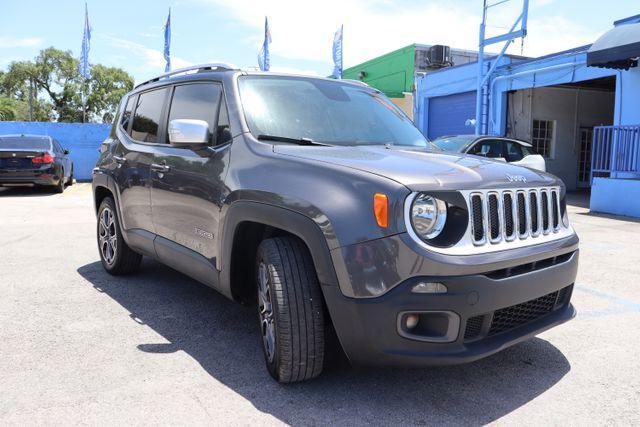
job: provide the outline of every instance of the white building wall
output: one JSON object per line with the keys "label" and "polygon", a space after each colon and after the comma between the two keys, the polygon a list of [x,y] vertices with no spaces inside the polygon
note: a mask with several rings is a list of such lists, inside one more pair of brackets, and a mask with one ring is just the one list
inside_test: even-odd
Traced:
{"label": "white building wall", "polygon": [[532,123],[534,119],[545,120],[553,120],[555,124],[554,140],[551,149],[551,157],[546,159],[547,171],[560,177],[565,183],[568,190],[575,190],[577,185],[578,165],[578,158],[580,151],[580,127],[588,127],[613,124],[615,92],[582,89],[550,87],[520,90],[509,94],[507,117],[507,136],[531,142],[532,136]]}

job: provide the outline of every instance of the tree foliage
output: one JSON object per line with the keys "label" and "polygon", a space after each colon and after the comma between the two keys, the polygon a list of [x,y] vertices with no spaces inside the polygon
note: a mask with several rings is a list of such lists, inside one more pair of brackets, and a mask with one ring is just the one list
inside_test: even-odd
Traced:
{"label": "tree foliage", "polygon": [[33,87],[33,96],[34,120],[56,120],[62,122],[83,122],[83,94],[86,94],[86,122],[112,122],[120,98],[133,87],[133,78],[122,69],[97,64],[91,65],[91,79],[85,80],[78,71],[78,61],[70,51],[63,51],[51,47],[41,51],[33,61],[24,61],[14,62],[9,65],[8,70],[0,75],[0,98],[6,98],[14,102],[4,101],[5,108],[13,104],[13,116],[17,120],[24,120],[24,103],[29,114],[30,87]]}

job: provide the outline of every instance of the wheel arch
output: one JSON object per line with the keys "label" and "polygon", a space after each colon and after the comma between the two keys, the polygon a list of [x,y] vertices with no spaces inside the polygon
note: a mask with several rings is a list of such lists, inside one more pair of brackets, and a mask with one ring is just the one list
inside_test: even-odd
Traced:
{"label": "wheel arch", "polygon": [[[236,301],[245,302],[252,289],[252,277],[246,274],[253,272],[253,265],[258,245],[265,238],[287,235],[299,238],[305,245],[310,252],[319,281],[323,285],[338,285],[337,277],[333,265],[328,245],[323,233],[319,226],[311,219],[299,213],[277,206],[251,201],[237,201],[229,206],[221,236],[221,271],[219,287],[221,292]],[[247,263],[251,264],[251,268],[247,268]]]}

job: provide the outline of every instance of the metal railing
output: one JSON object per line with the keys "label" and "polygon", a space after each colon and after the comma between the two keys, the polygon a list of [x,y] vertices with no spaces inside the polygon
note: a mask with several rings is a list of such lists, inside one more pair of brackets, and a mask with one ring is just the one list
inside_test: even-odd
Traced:
{"label": "metal railing", "polygon": [[591,183],[594,177],[627,178],[640,178],[640,125],[629,125],[627,126],[602,126],[594,127],[592,146],[591,171]]}

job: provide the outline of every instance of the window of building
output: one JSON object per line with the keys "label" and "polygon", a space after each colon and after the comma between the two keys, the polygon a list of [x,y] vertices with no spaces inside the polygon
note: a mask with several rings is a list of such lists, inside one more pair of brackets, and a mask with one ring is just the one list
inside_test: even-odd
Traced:
{"label": "window of building", "polygon": [[131,137],[137,141],[153,143],[159,142],[158,135],[158,130],[165,99],[167,88],[145,92],[139,95],[137,104],[133,120],[131,132]]}
{"label": "window of building", "polygon": [[533,119],[532,140],[532,145],[535,152],[546,158],[551,158],[553,153],[554,131],[554,121]]}
{"label": "window of building", "polygon": [[209,127],[209,145],[213,143],[215,116],[221,93],[221,89],[220,85],[212,83],[196,83],[177,86],[174,92],[169,115],[169,121],[177,119],[192,119],[206,121]]}

